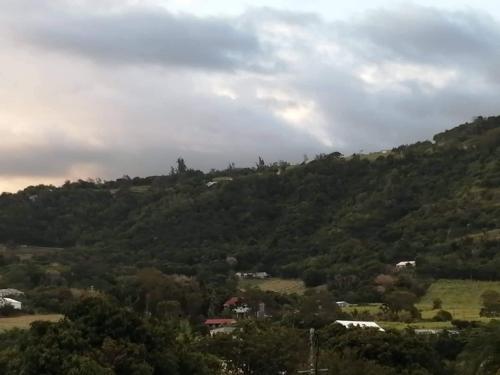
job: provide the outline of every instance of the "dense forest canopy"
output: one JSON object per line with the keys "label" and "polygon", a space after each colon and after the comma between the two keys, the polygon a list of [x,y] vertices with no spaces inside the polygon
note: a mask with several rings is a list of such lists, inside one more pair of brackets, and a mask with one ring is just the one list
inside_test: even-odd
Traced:
{"label": "dense forest canopy", "polygon": [[[255,168],[237,168],[232,164],[225,170],[206,173],[189,169],[181,158],[168,175],[143,178],[124,177],[115,181],[84,181],[68,182],[58,189],[52,186],[31,186],[15,194],[4,193],[0,197],[0,242],[16,245],[26,244],[74,248],[74,254],[60,255],[77,257],[87,251],[117,268],[128,264],[159,265],[164,272],[194,275],[206,268],[219,272],[259,270],[286,277],[300,277],[312,284],[328,283],[342,295],[354,290],[360,291],[373,276],[384,272],[388,266],[403,260],[417,259],[419,272],[425,276],[488,279],[500,279],[499,234],[500,206],[496,205],[500,192],[500,117],[481,118],[436,135],[433,140],[398,147],[382,153],[345,157],[339,153],[318,156],[313,160],[296,166],[284,162],[267,164],[260,158]],[[376,298],[370,288],[366,288],[361,299]],[[225,261],[229,256],[237,260],[232,266]]]}

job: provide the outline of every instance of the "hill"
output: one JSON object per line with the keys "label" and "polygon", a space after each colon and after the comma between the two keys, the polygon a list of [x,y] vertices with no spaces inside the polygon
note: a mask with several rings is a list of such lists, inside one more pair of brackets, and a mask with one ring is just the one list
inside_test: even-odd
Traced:
{"label": "hill", "polygon": [[[308,287],[325,284],[340,297],[356,301],[377,301],[381,296],[372,283],[376,275],[388,273],[392,265],[400,260],[417,259],[418,276],[423,280],[428,277],[500,279],[499,237],[496,232],[500,225],[500,117],[480,118],[435,136],[433,140],[398,147],[375,158],[368,158],[357,155],[347,158],[338,153],[317,156],[313,161],[292,167],[284,162],[268,165],[261,158],[255,168],[238,169],[231,165],[227,170],[205,173],[188,169],[182,159],[169,175],[144,178],[122,178],[116,181],[84,181],[68,182],[58,189],[52,186],[33,186],[14,194],[0,195],[0,241],[14,248],[19,244],[56,247],[71,249],[38,256],[37,260],[69,264],[70,270],[62,277],[87,286],[91,283],[102,288],[112,288],[114,278],[124,274],[127,267],[156,267],[168,274],[196,275],[203,283],[224,279],[233,271],[261,270],[284,278],[302,278]],[[423,285],[412,285],[405,286],[421,294]],[[9,257],[4,255],[4,263],[10,263]]]}
{"label": "hill", "polygon": [[427,292],[420,302],[417,307],[423,310],[422,318],[431,318],[436,312],[432,307],[433,301],[439,298],[442,302],[442,308],[452,314],[455,319],[477,321],[485,320],[489,322],[490,318],[481,317],[480,312],[482,305],[481,295],[485,292],[489,290],[500,292],[500,282],[467,280],[443,280],[437,281],[430,286]]}

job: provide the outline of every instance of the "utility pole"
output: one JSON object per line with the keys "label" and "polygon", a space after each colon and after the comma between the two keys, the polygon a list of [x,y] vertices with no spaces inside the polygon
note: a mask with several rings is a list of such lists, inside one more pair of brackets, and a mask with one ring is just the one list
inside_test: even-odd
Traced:
{"label": "utility pole", "polygon": [[298,371],[299,374],[304,374],[317,375],[321,373],[325,373],[328,372],[328,369],[318,369],[318,356],[319,352],[320,351],[315,348],[315,332],[314,328],[311,328],[309,332],[310,347],[309,366],[309,370],[306,370]]}

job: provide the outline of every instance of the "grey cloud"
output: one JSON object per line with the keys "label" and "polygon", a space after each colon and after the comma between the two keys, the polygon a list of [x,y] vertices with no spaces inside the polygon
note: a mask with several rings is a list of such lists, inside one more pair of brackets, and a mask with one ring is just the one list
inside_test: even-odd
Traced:
{"label": "grey cloud", "polygon": [[[342,37],[353,41],[365,51],[371,52],[375,58],[388,58],[433,63],[456,64],[473,61],[480,62],[485,56],[499,58],[500,44],[500,26],[497,21],[487,13],[472,10],[464,11],[451,11],[434,8],[411,5],[405,5],[397,8],[379,9],[365,12],[363,16],[346,23],[337,23],[337,30]],[[360,48],[357,53],[364,53]]]}
{"label": "grey cloud", "polygon": [[[453,12],[431,8],[412,6],[370,11],[348,23],[330,23],[316,15],[257,8],[235,18],[201,18],[139,8],[116,12],[71,12],[66,8],[43,7],[10,26],[16,36],[39,46],[37,66],[42,77],[47,70],[57,83],[47,84],[39,99],[41,104],[57,108],[57,98],[68,96],[66,104],[76,103],[81,111],[95,114],[88,125],[104,147],[95,148],[61,139],[48,142],[49,146],[19,149],[17,154],[0,150],[0,175],[60,176],[82,163],[98,165],[105,178],[129,175],[165,174],[178,156],[183,156],[191,167],[206,169],[225,167],[230,160],[241,166],[252,165],[259,154],[269,161],[281,159],[299,161],[303,155],[339,150],[345,153],[376,150],[431,138],[433,134],[480,115],[491,115],[500,113],[499,26],[495,19],[477,12]],[[317,117],[305,118],[304,123],[291,123],[279,113],[289,107],[299,107],[310,102]],[[382,68],[380,82],[370,83],[359,74],[367,67]],[[78,64],[64,54],[94,59],[96,64]],[[432,81],[450,70],[453,77],[438,84]],[[333,148],[320,143],[322,133],[333,140]],[[404,67],[399,73],[383,66],[393,62]],[[71,108],[64,108],[66,114],[50,121],[65,122],[65,117],[71,117]],[[73,129],[87,126],[75,115]],[[75,77],[67,76],[71,64],[76,67]],[[260,70],[262,66],[273,67],[273,74]],[[153,69],[150,64],[166,66],[170,69]],[[65,70],[59,73],[58,69],[60,61],[64,61]],[[310,132],[313,126],[321,126],[320,132]],[[77,74],[86,74],[84,83]],[[431,76],[422,78],[427,68]],[[75,91],[67,88],[80,87],[85,89]]]}
{"label": "grey cloud", "polygon": [[23,147],[2,149],[0,152],[0,176],[22,177],[25,176],[48,177],[57,177],[67,175],[74,166],[80,164],[98,164],[108,159],[111,151],[102,151],[85,148],[80,145],[71,145],[62,143],[51,143],[43,145],[34,145],[28,148]]}
{"label": "grey cloud", "polygon": [[211,69],[234,69],[251,67],[246,60],[253,60],[260,52],[260,47],[256,36],[241,29],[234,20],[219,18],[200,18],[185,14],[175,15],[161,8],[139,7],[121,11],[92,13],[71,11],[71,7],[60,4],[58,7],[42,8],[39,12],[24,18],[19,9],[10,13],[16,15],[16,22],[10,23],[15,35],[37,46],[78,55],[95,60],[123,64],[152,64],[164,66],[178,66]]}

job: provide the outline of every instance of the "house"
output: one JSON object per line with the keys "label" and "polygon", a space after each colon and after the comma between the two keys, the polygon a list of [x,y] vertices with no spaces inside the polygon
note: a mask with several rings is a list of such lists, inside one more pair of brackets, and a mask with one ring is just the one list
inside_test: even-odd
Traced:
{"label": "house", "polygon": [[449,334],[459,334],[459,331],[455,330],[434,329],[433,329],[416,329],[414,330],[415,334],[419,334],[423,335],[424,334],[428,335],[437,334],[442,334],[440,333],[446,332]]}
{"label": "house", "polygon": [[21,310],[22,308],[22,304],[21,302],[10,298],[3,297],[1,298],[0,299],[0,307],[10,306],[13,308],[17,310]]}
{"label": "house", "polygon": [[238,315],[245,315],[252,309],[246,305],[242,305],[233,309],[233,312]]}
{"label": "house", "polygon": [[0,297],[17,296],[21,296],[25,294],[21,291],[16,289],[9,288],[7,289],[0,289]]}
{"label": "house", "polygon": [[233,179],[234,178],[230,177],[225,176],[227,177],[222,176],[224,177],[215,177],[214,176],[213,181],[218,182],[226,182],[233,181]]}
{"label": "house", "polygon": [[240,299],[237,297],[232,297],[226,301],[223,305],[224,308],[226,309],[230,309],[235,307],[240,303]]}
{"label": "house", "polygon": [[368,321],[354,321],[336,320],[335,323],[343,326],[347,328],[357,327],[360,328],[374,328],[379,330],[380,331],[385,331],[384,329],[380,327],[377,323]]}
{"label": "house", "polygon": [[225,326],[223,327],[215,328],[210,330],[210,335],[213,336],[219,334],[231,334],[236,328],[237,327]]}
{"label": "house", "polygon": [[232,310],[234,314],[235,314],[237,319],[243,319],[247,317],[251,309],[246,305],[240,305]]}
{"label": "house", "polygon": [[403,269],[407,267],[415,267],[416,265],[416,261],[402,261],[396,264],[396,266],[397,269]]}
{"label": "house", "polygon": [[211,318],[213,319],[208,319],[204,322],[205,326],[206,326],[212,329],[227,326],[231,326],[237,323],[235,319],[221,318]]}
{"label": "house", "polygon": [[264,279],[269,278],[272,276],[266,272],[237,272],[235,275],[236,277],[244,279]]}
{"label": "house", "polygon": [[338,301],[337,300],[336,305],[341,308],[348,307],[351,305],[348,302],[344,301]]}
{"label": "house", "polygon": [[443,329],[416,329],[414,330],[415,334],[425,334],[429,335],[434,334],[441,334],[443,331]]}

